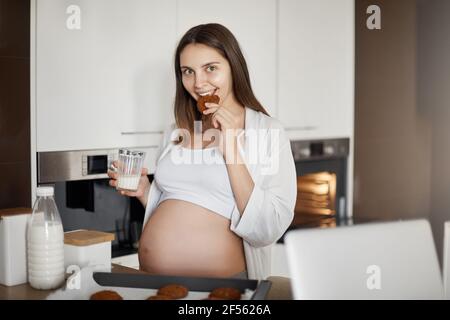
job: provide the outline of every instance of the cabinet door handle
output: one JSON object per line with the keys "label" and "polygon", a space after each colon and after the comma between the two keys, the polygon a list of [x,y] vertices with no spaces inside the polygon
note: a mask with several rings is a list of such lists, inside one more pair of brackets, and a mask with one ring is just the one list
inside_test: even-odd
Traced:
{"label": "cabinet door handle", "polygon": [[159,130],[155,131],[137,131],[125,132],[121,132],[121,135],[130,135],[147,134],[163,134],[163,132],[162,130]]}
{"label": "cabinet door handle", "polygon": [[303,131],[308,131],[317,130],[318,128],[318,126],[300,126],[296,127],[285,127],[285,130],[290,131],[298,130]]}

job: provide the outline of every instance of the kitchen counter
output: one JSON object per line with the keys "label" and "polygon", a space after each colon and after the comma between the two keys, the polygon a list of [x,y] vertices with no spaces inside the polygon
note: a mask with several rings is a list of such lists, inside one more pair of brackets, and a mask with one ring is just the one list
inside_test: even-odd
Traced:
{"label": "kitchen counter", "polygon": [[[37,290],[33,288],[28,283],[11,287],[0,285],[0,300],[43,300],[54,291],[51,290]],[[268,280],[272,281],[272,286],[268,293],[267,300],[278,300],[280,299],[287,300],[292,299],[290,287],[290,282],[288,278],[280,277],[269,277]],[[115,264],[112,264],[111,272],[116,273],[141,273],[141,271],[131,268]]]}
{"label": "kitchen counter", "polygon": [[[37,290],[33,288],[27,283],[15,286],[6,286],[0,285],[0,299],[7,300],[11,299],[24,300],[43,300],[54,291],[52,290]],[[141,272],[135,269],[122,266],[114,264],[112,264],[111,272],[118,273],[138,273]]]}

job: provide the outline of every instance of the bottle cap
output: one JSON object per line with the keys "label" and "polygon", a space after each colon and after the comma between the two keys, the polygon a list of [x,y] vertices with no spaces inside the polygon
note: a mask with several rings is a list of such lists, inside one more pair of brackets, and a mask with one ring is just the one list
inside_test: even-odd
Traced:
{"label": "bottle cap", "polygon": [[37,188],[36,192],[37,196],[54,196],[54,190],[53,186],[41,186]]}

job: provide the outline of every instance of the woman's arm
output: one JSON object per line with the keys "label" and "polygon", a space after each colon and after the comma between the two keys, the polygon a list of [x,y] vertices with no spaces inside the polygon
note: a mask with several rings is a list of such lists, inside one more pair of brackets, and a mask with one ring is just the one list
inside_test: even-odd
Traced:
{"label": "woman's arm", "polygon": [[225,154],[225,160],[231,186],[235,199],[238,209],[241,214],[243,213],[246,207],[251,194],[254,188],[254,183],[248,170],[240,154],[237,149],[237,136],[233,142],[233,149],[232,156],[235,158],[230,158],[230,156],[227,156],[228,153]]}
{"label": "woman's arm", "polygon": [[[255,175],[254,186],[250,195],[246,202],[246,205],[242,213],[236,209],[232,214],[231,221],[231,230],[241,237],[251,245],[255,247],[263,247],[271,244],[275,242],[282,236],[289,226],[293,218],[297,194],[297,185],[295,165],[289,140],[286,135],[282,127],[276,126],[273,132],[278,132],[278,138],[268,139],[267,143],[262,140],[263,146],[258,150],[271,150],[268,155],[271,162],[266,164],[258,163],[257,167],[258,171]],[[240,184],[239,180],[235,180],[235,184]]]}
{"label": "woman's arm", "polygon": [[265,129],[257,130],[250,128],[248,138],[256,136],[256,141],[250,139],[245,143],[249,150],[245,150],[248,161],[257,163],[245,163],[237,151],[238,147],[237,140],[242,136],[240,131],[243,126],[238,116],[226,108],[213,103],[206,103],[207,110],[203,114],[213,113],[214,128],[220,127],[221,133],[220,147],[226,163],[231,185],[236,202],[236,206],[232,213],[230,229],[254,247],[261,247],[269,245],[277,241],[288,228],[293,218],[297,192],[296,172],[290,142],[280,122],[275,119],[270,119],[270,125]]}
{"label": "woman's arm", "polygon": [[151,185],[151,181],[145,188],[144,192],[141,196],[137,196],[137,199],[140,201],[145,209],[148,201],[148,197]]}

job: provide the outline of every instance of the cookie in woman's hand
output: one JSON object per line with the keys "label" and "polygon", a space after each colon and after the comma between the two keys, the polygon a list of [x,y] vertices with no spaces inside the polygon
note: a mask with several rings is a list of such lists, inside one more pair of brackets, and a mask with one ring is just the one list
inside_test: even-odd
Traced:
{"label": "cookie in woman's hand", "polygon": [[197,107],[199,111],[203,114],[203,111],[207,109],[206,108],[205,103],[214,103],[218,104],[220,101],[220,97],[216,95],[208,95],[204,96],[200,96],[198,100],[197,101]]}

